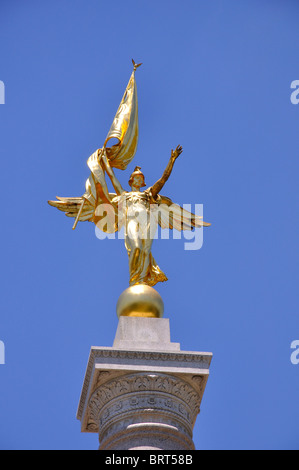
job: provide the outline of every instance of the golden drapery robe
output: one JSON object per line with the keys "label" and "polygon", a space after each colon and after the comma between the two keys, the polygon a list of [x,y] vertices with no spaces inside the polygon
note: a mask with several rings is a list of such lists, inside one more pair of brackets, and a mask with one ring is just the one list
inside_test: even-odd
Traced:
{"label": "golden drapery robe", "polygon": [[122,223],[125,229],[125,245],[128,255],[129,261],[130,285],[139,284],[146,284],[152,287],[159,282],[167,281],[167,277],[157,264],[151,252],[152,245],[157,226],[157,219],[151,216],[151,203],[153,203],[149,189],[142,192],[125,192],[120,196],[113,198],[113,204],[117,206],[118,213],[121,213],[123,218]]}

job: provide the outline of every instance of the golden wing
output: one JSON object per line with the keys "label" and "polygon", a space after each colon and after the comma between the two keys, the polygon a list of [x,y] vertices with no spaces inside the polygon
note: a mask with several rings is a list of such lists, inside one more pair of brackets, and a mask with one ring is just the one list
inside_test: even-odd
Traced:
{"label": "golden wing", "polygon": [[192,230],[199,227],[207,227],[212,224],[202,221],[202,216],[195,215],[179,205],[174,203],[170,198],[160,195],[157,202],[156,214],[157,220],[161,228],[175,229],[179,231],[184,230]]}
{"label": "golden wing", "polygon": [[[117,197],[115,193],[109,193],[109,202],[102,200],[99,194],[94,203],[91,202],[83,197],[56,197],[57,201],[48,201],[49,205],[50,205],[65,213],[66,216],[75,218],[78,221],[86,221],[93,222],[101,231],[108,233],[113,233],[120,230],[123,224],[123,217],[118,217],[118,208]],[[84,205],[81,204],[84,200]]]}
{"label": "golden wing", "polygon": [[[48,201],[49,205],[55,207],[61,211],[65,212],[65,216],[76,218],[80,209],[83,199],[82,197],[60,197],[56,196],[57,201],[51,201],[53,200]],[[93,221],[93,217],[94,215],[95,209],[92,204],[86,201],[81,212],[81,214],[78,220],[83,221]]]}

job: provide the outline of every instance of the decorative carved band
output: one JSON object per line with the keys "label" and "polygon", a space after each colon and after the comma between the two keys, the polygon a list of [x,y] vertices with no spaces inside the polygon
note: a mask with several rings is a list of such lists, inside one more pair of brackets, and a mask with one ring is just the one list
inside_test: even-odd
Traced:
{"label": "decorative carved band", "polygon": [[105,427],[107,423],[118,419],[121,414],[123,421],[127,417],[133,414],[145,412],[149,413],[158,412],[177,419],[190,429],[193,427],[196,417],[199,412],[201,398],[192,386],[180,378],[165,374],[147,373],[134,373],[136,374],[125,375],[113,380],[106,382],[98,387],[91,396],[89,402],[89,416],[87,427],[90,432],[97,432],[99,427]]}

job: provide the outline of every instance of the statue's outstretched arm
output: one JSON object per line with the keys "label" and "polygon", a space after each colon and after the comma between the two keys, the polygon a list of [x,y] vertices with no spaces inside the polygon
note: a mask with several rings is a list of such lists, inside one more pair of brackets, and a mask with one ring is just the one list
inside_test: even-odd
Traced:
{"label": "statue's outstretched arm", "polygon": [[171,156],[167,166],[161,178],[152,186],[151,191],[153,197],[156,198],[156,197],[159,193],[165,184],[169,177],[172,171],[174,164],[175,161],[182,152],[183,150],[181,146],[180,145],[176,147],[175,151],[171,150]]}

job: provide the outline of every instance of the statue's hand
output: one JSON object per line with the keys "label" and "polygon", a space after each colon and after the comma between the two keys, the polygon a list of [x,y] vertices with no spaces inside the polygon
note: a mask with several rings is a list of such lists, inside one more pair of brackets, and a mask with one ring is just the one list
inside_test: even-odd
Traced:
{"label": "statue's hand", "polygon": [[178,157],[183,151],[182,147],[179,144],[174,151],[172,149],[171,152],[171,158],[174,160],[176,160]]}

